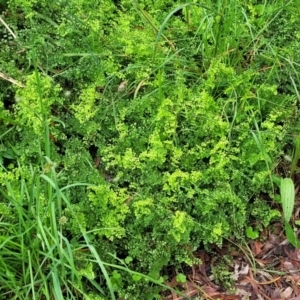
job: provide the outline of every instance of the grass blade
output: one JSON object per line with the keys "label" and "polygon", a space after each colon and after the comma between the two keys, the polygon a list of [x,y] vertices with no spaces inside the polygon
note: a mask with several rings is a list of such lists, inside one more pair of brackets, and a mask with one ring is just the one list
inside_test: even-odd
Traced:
{"label": "grass blade", "polygon": [[300,242],[296,236],[296,235],[291,226],[288,222],[285,222],[285,230],[286,236],[288,240],[295,248],[300,249]]}
{"label": "grass blade", "polygon": [[156,38],[154,47],[153,58],[153,62],[155,59],[158,46],[158,42],[163,35],[163,31],[170,18],[177,12],[182,9],[189,6],[194,5],[201,7],[208,10],[212,10],[204,5],[196,3],[190,2],[191,3],[186,3],[179,6],[170,12],[164,20],[159,29]]}

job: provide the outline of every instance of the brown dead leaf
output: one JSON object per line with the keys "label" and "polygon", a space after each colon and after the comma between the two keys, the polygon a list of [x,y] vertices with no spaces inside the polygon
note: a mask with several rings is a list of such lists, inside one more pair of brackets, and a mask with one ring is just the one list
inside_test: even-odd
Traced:
{"label": "brown dead leaf", "polygon": [[180,292],[185,295],[185,297],[180,296],[178,295],[174,292],[172,292],[172,300],[182,300],[186,297],[189,299],[190,298],[198,294],[199,292],[199,288],[197,288],[197,286],[191,282],[188,281],[184,284],[182,284],[182,287],[186,288]]}
{"label": "brown dead leaf", "polygon": [[122,81],[118,87],[118,92],[122,92],[125,91],[125,90],[127,86],[128,80],[123,80],[125,81]]}
{"label": "brown dead leaf", "polygon": [[186,296],[190,298],[198,294],[199,292],[199,286],[197,289],[197,285],[192,282],[188,281],[184,284],[185,288],[184,294],[186,295]]}
{"label": "brown dead leaf", "polygon": [[251,295],[252,295],[251,292],[246,291],[242,289],[237,289],[236,291],[236,295],[240,296],[240,299],[242,300],[246,300],[250,299]]}
{"label": "brown dead leaf", "polygon": [[265,267],[266,265],[270,263],[271,259],[264,260],[262,259],[256,259],[256,263],[261,267]]}
{"label": "brown dead leaf", "polygon": [[271,293],[272,300],[281,300],[284,298],[282,298],[280,290],[277,288]]}
{"label": "brown dead leaf", "polygon": [[293,291],[294,290],[290,287],[288,287],[283,291],[281,292],[281,296],[283,299],[287,299],[292,295]]}
{"label": "brown dead leaf", "polygon": [[258,241],[252,241],[254,242],[250,242],[252,243],[250,244],[252,252],[255,257],[261,253],[262,251],[262,249],[264,245],[262,242]]}
{"label": "brown dead leaf", "polygon": [[94,167],[97,168],[98,168],[101,161],[101,157],[97,156],[94,162]]}
{"label": "brown dead leaf", "polygon": [[11,82],[11,83],[23,88],[24,87],[26,87],[23,84],[9,76],[1,72],[0,73],[0,78],[1,78],[7,81]]}
{"label": "brown dead leaf", "polygon": [[232,279],[236,281],[237,280],[238,280],[241,275],[247,275],[249,271],[249,265],[243,262],[242,262],[239,264],[235,263],[234,269],[234,273],[232,275]]}
{"label": "brown dead leaf", "polygon": [[261,254],[263,254],[262,259],[266,259],[274,250],[279,244],[280,242],[280,240],[277,235],[271,234],[270,234],[268,239],[263,246],[263,250]]}
{"label": "brown dead leaf", "polygon": [[273,279],[273,278],[270,274],[265,271],[261,270],[257,270],[257,274],[261,275],[260,277],[261,281],[272,281]]}
{"label": "brown dead leaf", "polygon": [[299,271],[299,269],[294,264],[289,261],[284,260],[286,261],[283,262],[283,266],[282,266],[284,270],[290,273],[293,273],[294,275],[294,273]]}

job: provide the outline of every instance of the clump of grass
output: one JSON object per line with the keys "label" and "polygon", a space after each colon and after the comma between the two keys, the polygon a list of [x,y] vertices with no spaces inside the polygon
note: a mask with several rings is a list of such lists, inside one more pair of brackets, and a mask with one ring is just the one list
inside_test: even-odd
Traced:
{"label": "clump of grass", "polygon": [[[55,181],[55,172],[52,168],[50,176],[32,171],[32,181],[29,185],[22,177],[20,181],[20,189],[17,194],[7,182],[6,188],[1,189],[2,196],[5,197],[15,215],[12,223],[1,221],[1,261],[0,270],[1,286],[0,290],[2,296],[12,299],[83,299],[88,294],[83,285],[83,277],[76,266],[78,254],[84,249],[90,249],[93,259],[102,271],[103,276],[106,280],[111,299],[115,299],[109,277],[98,254],[94,250],[92,245],[85,239],[79,245],[73,245],[63,233],[62,227],[67,220],[64,216],[59,216],[59,204],[62,199],[65,205],[69,205],[68,200],[62,192]],[[85,278],[99,294],[105,296],[105,292],[92,276]],[[47,190],[51,191],[51,199],[42,192],[42,185],[47,185]],[[89,261],[92,257],[86,256],[83,260]],[[83,238],[87,234],[83,233]]]}

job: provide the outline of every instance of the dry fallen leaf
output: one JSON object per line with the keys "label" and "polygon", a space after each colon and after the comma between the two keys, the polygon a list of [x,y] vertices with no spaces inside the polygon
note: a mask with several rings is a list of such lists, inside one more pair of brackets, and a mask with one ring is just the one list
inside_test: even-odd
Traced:
{"label": "dry fallen leaf", "polygon": [[242,288],[236,288],[235,295],[242,297],[239,299],[243,300],[247,300],[251,299],[252,294],[251,292],[246,290]]}
{"label": "dry fallen leaf", "polygon": [[257,270],[257,274],[260,274],[261,276],[261,281],[272,281],[273,279],[273,277],[268,273],[262,270]]}
{"label": "dry fallen leaf", "polygon": [[235,264],[234,269],[234,273],[232,275],[232,279],[234,280],[238,280],[241,274],[242,275],[247,275],[249,271],[249,265],[242,262],[240,265],[236,263]]}
{"label": "dry fallen leaf", "polygon": [[118,92],[122,92],[126,89],[128,81],[129,80],[125,80],[123,81],[122,81],[120,85],[118,87]]}
{"label": "dry fallen leaf", "polygon": [[292,265],[292,263],[288,261],[284,261],[283,265],[283,269],[286,271],[293,273],[299,270],[298,269],[298,268],[295,267],[293,263]]}
{"label": "dry fallen leaf", "polygon": [[293,291],[294,290],[290,287],[287,287],[282,293],[281,291],[281,295],[282,299],[287,299],[292,295]]}

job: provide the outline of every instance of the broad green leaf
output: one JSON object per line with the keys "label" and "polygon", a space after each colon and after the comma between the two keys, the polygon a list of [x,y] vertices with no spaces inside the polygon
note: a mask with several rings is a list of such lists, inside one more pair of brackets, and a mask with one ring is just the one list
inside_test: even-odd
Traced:
{"label": "broad green leaf", "polygon": [[291,226],[288,222],[285,222],[285,228],[286,236],[288,240],[295,248],[300,249],[300,242]]}
{"label": "broad green leaf", "polygon": [[280,188],[281,182],[281,180],[282,178],[278,176],[274,175],[272,175],[272,179],[273,183],[275,183],[278,187],[279,188]]}
{"label": "broad green leaf", "polygon": [[184,283],[186,282],[186,276],[184,274],[180,273],[176,276],[176,278],[177,282]]}
{"label": "broad green leaf", "polygon": [[133,260],[133,258],[129,256],[128,255],[125,259],[125,263],[128,264],[132,262]]}
{"label": "broad green leaf", "polygon": [[285,222],[289,222],[290,219],[292,215],[294,204],[294,197],[295,199],[294,190],[294,184],[292,180],[293,179],[287,178],[283,178],[285,179],[281,179],[280,191],[282,204]]}
{"label": "broad green leaf", "polygon": [[140,281],[142,278],[142,276],[137,274],[132,274],[132,279],[136,282]]}
{"label": "broad green leaf", "polygon": [[260,236],[259,235],[258,231],[253,230],[253,229],[250,225],[248,228],[247,226],[246,233],[247,237],[252,239],[256,239]]}

